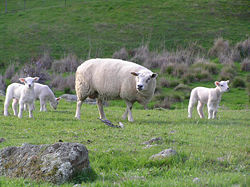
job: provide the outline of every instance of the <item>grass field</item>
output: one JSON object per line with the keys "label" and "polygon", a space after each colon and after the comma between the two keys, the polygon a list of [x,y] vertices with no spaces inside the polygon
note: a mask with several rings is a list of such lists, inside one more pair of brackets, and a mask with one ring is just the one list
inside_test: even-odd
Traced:
{"label": "grass field", "polygon": [[[84,104],[82,111],[82,119],[79,121],[74,119],[75,103],[68,103],[62,99],[57,111],[50,110],[45,113],[34,111],[34,119],[29,119],[26,111],[22,120],[13,116],[5,117],[1,113],[0,117],[1,125],[0,137],[6,138],[6,141],[0,144],[0,149],[9,146],[20,146],[24,143],[39,144],[52,144],[61,140],[65,142],[76,142],[84,144],[89,151],[89,157],[92,170],[87,173],[82,174],[73,179],[72,182],[62,186],[70,186],[81,183],[88,186],[201,186],[247,186],[250,184],[249,175],[249,154],[250,150],[249,141],[250,137],[249,132],[249,121],[250,119],[249,110],[240,110],[220,109],[218,113],[218,120],[199,119],[196,111],[194,111],[194,119],[188,119],[186,109],[172,110],[150,110],[134,109],[133,114],[135,119],[135,123],[130,123],[125,120],[121,120],[121,116],[126,108],[118,106],[105,107],[106,117],[115,124],[120,121],[126,126],[122,129],[108,127],[97,119],[98,115],[97,106]],[[52,186],[51,184],[31,181],[27,179],[12,179],[0,177],[0,186]],[[168,148],[172,148],[177,151],[178,155],[158,161],[149,159],[152,155]],[[149,148],[145,149],[142,143],[149,140],[154,137],[161,137],[162,141]],[[3,105],[4,97],[0,97],[0,110],[3,111]],[[198,183],[192,182],[197,176],[200,180]],[[39,103],[36,103],[36,108],[39,109]]]}

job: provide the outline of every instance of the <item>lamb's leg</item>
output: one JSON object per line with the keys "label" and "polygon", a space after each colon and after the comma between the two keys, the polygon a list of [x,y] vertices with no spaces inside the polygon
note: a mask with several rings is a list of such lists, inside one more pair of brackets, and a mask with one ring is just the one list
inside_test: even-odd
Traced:
{"label": "lamb's leg", "polygon": [[126,114],[127,111],[128,117],[128,121],[133,122],[134,121],[131,110],[132,110],[133,103],[129,102],[130,101],[125,101],[127,106],[126,110],[123,116]]}
{"label": "lamb's leg", "polygon": [[27,109],[27,104],[24,104],[24,111],[28,110]]}
{"label": "lamb's leg", "polygon": [[197,102],[195,98],[192,98],[192,94],[190,97],[188,108],[188,118],[192,118],[192,114],[193,108],[196,103]]}
{"label": "lamb's leg", "polygon": [[33,112],[32,114],[34,103],[29,103],[28,107],[29,105],[29,118],[32,118],[33,116]]}
{"label": "lamb's leg", "polygon": [[19,105],[19,109],[18,118],[22,118],[22,116],[24,108],[24,104],[22,100],[20,98]]}
{"label": "lamb's leg", "polygon": [[212,102],[208,101],[207,105],[208,111],[208,119],[212,119],[214,109],[213,104]]}
{"label": "lamb's leg", "polygon": [[44,99],[41,97],[40,100],[40,112],[45,111],[46,111],[46,107],[45,104],[46,104]]}
{"label": "lamb's leg", "polygon": [[106,119],[105,114],[103,108],[103,103],[101,99],[97,99],[97,104],[99,112],[100,118],[100,119],[104,119],[105,120]]}
{"label": "lamb's leg", "polygon": [[15,116],[19,115],[18,114],[18,110],[17,112],[18,108],[17,109],[18,105],[18,100],[17,99],[13,99],[12,106],[13,111]]}
{"label": "lamb's leg", "polygon": [[199,101],[198,100],[197,110],[200,117],[200,118],[204,118],[203,108],[204,104]]}
{"label": "lamb's leg", "polygon": [[217,104],[213,112],[213,119],[216,119],[217,112],[218,108],[218,104]]}
{"label": "lamb's leg", "polygon": [[9,115],[8,110],[9,105],[12,99],[12,98],[7,96],[7,93],[6,96],[4,106],[4,116],[8,116]]}

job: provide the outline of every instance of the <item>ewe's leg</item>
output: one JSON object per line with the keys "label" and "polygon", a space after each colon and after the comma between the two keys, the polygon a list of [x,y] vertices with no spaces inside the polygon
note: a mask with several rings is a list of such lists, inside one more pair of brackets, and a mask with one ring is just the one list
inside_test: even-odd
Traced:
{"label": "ewe's leg", "polygon": [[12,106],[13,111],[15,116],[19,115],[18,114],[18,110],[17,112],[18,108],[17,110],[18,104],[18,100],[17,99],[13,99]]}
{"label": "ewe's leg", "polygon": [[123,116],[126,116],[127,113],[128,117],[128,121],[133,122],[134,121],[133,118],[131,110],[132,110],[133,103],[129,102],[130,101],[125,101],[127,106],[126,110]]}
{"label": "ewe's leg", "polygon": [[126,106],[126,109],[122,117],[122,119],[126,120],[125,119],[128,117],[128,110]]}
{"label": "ewe's leg", "polygon": [[103,108],[103,101],[101,99],[97,99],[97,104],[99,112],[99,114],[101,119],[106,119],[105,114]]}
{"label": "ewe's leg", "polygon": [[80,113],[81,107],[83,103],[83,101],[78,99],[77,101],[77,105],[76,110],[75,118],[80,119]]}
{"label": "ewe's leg", "polygon": [[203,109],[204,104],[199,101],[198,100],[197,110],[200,117],[200,118],[204,118]]}
{"label": "ewe's leg", "polygon": [[9,115],[8,110],[9,105],[12,99],[13,98],[8,97],[6,93],[6,96],[4,106],[4,116],[8,116]]}
{"label": "ewe's leg", "polygon": [[32,114],[34,103],[29,103],[29,118],[32,118],[33,116],[33,112]]}
{"label": "ewe's leg", "polygon": [[18,118],[22,118],[22,116],[24,108],[24,104],[22,100],[20,98],[19,105],[19,111]]}

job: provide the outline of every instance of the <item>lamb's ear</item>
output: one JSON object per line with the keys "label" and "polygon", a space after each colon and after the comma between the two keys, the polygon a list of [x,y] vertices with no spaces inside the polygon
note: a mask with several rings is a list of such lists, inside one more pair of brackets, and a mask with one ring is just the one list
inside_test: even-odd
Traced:
{"label": "lamb's ear", "polygon": [[132,75],[137,76],[140,74],[136,72],[131,72]]}
{"label": "lamb's ear", "polygon": [[159,75],[157,73],[153,73],[151,76],[151,78],[155,78]]}
{"label": "lamb's ear", "polygon": [[226,80],[227,84],[231,81],[227,80],[227,82]]}
{"label": "lamb's ear", "polygon": [[215,86],[219,86],[221,84],[217,81],[215,81]]}
{"label": "lamb's ear", "polygon": [[25,78],[19,78],[19,81],[25,83]]}
{"label": "lamb's ear", "polygon": [[60,97],[59,97],[55,99],[57,100],[55,101],[58,101],[62,98]]}
{"label": "lamb's ear", "polygon": [[34,80],[37,81],[39,80],[39,77],[34,77]]}

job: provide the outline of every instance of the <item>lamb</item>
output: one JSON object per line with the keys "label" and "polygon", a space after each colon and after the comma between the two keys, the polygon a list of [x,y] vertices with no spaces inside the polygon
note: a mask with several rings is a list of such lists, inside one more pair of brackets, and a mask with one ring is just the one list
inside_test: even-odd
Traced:
{"label": "lamb", "polygon": [[191,118],[192,116],[192,112],[193,108],[197,101],[198,101],[197,110],[200,117],[200,118],[204,118],[203,109],[204,104],[207,104],[208,112],[208,119],[215,119],[216,117],[217,112],[219,104],[221,99],[222,93],[226,92],[230,89],[229,88],[228,86],[229,80],[225,81],[219,81],[221,82],[215,81],[216,88],[212,88],[198,87],[194,88],[191,92],[188,109],[188,117]]}
{"label": "lamb", "polygon": [[77,69],[76,73],[76,77],[75,88],[77,96],[77,104],[75,117],[80,120],[80,112],[81,106],[83,102],[87,97],[92,98],[97,98],[97,104],[99,112],[100,118],[105,120],[106,118],[103,108],[103,101],[109,99],[122,98],[125,102],[127,107],[123,115],[123,119],[126,119],[128,116],[128,121],[133,122],[134,120],[131,112],[133,104],[137,101],[145,107],[151,99],[154,93],[156,85],[156,80],[157,74],[142,66],[134,63],[117,59],[91,59],[86,61],[80,65]]}
{"label": "lamb", "polygon": [[[56,110],[60,99],[62,98],[58,97],[60,98],[56,98],[54,94],[50,88],[46,85],[45,85],[38,83],[34,83],[34,85],[35,99],[39,99],[40,101],[40,111],[47,111],[46,105],[46,101],[49,101],[50,103],[51,108],[55,109]],[[25,107],[26,109],[26,106]]]}
{"label": "lamb", "polygon": [[15,116],[17,116],[17,106],[19,102],[19,110],[18,117],[21,118],[22,118],[23,111],[24,107],[24,104],[28,104],[29,108],[29,117],[32,118],[33,116],[32,112],[35,99],[34,86],[34,82],[39,80],[39,77],[33,77],[35,78],[29,77],[25,78],[20,78],[19,80],[25,84],[14,83],[10,84],[7,89],[6,94],[5,102],[4,107],[4,116],[8,116],[8,107],[10,103],[10,102],[13,98],[12,108]]}

